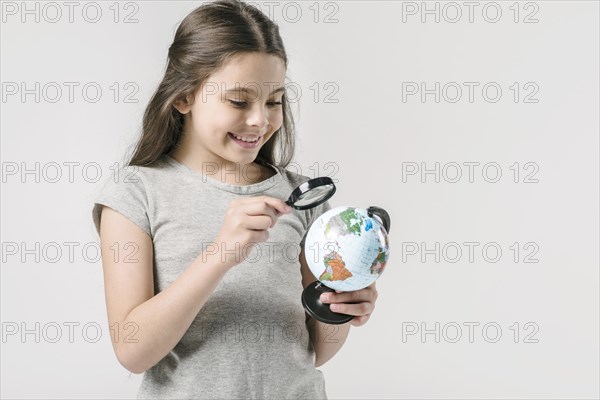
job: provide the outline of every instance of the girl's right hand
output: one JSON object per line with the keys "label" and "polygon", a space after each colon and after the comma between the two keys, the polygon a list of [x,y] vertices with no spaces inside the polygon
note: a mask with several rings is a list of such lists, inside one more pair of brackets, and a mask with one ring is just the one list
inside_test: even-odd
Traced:
{"label": "girl's right hand", "polygon": [[223,225],[214,242],[217,247],[217,255],[224,267],[230,268],[242,262],[249,254],[254,244],[265,242],[269,236],[268,230],[274,226],[280,216],[291,212],[292,208],[286,204],[283,200],[267,196],[252,197],[236,199],[231,202],[225,214]]}

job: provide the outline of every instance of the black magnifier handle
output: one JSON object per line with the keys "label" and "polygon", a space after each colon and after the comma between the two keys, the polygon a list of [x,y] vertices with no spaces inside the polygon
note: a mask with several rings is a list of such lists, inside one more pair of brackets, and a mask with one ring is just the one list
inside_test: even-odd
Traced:
{"label": "black magnifier handle", "polygon": [[367,210],[368,215],[372,217],[374,215],[379,218],[379,219],[382,223],[387,233],[389,234],[391,225],[391,219],[388,213],[382,208],[374,206],[370,206]]}

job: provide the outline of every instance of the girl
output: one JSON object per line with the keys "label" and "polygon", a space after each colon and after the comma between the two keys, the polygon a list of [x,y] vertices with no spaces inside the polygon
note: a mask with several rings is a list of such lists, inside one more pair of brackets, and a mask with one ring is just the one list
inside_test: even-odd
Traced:
{"label": "girl", "polygon": [[95,200],[92,217],[101,241],[107,311],[114,351],[121,365],[135,373],[145,372],[137,398],[326,398],[324,378],[318,368],[342,347],[351,325],[362,326],[372,313],[377,294],[374,285],[353,293],[329,293],[320,300],[336,304],[339,312],[356,316],[348,325],[328,325],[315,321],[306,314],[300,302],[302,289],[314,280],[302,252],[304,236],[313,220],[331,207],[327,203],[306,211],[293,211],[282,200],[309,178],[286,170],[294,154],[293,120],[283,90],[288,60],[276,25],[257,9],[238,0],[222,0],[202,5],[181,21],[170,49],[166,73],[144,114],[142,136],[129,163],[112,179],[106,181]]}

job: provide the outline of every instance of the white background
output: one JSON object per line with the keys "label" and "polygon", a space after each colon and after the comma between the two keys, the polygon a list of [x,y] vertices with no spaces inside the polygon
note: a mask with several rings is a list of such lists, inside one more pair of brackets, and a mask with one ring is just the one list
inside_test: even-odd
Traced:
{"label": "white background", "polygon": [[[294,108],[298,127],[297,162],[306,176],[328,175],[338,180],[332,206],[384,207],[392,217],[390,261],[377,285],[380,295],[373,316],[364,327],[352,328],[345,346],[323,369],[329,398],[599,398],[598,154],[599,150],[599,7],[596,1],[477,2],[469,22],[469,8],[463,3],[426,2],[427,9],[439,9],[439,23],[435,14],[421,14],[425,4],[394,1],[295,2],[278,3],[270,15],[279,25],[290,60],[287,78],[303,90]],[[97,24],[85,21],[96,13],[80,1],[69,23],[68,7],[57,2],[62,18],[52,24],[57,9],[38,2],[26,3],[39,14],[23,15],[23,2],[2,2],[1,75],[2,238],[1,303],[2,322],[1,395],[8,398],[134,398],[141,378],[120,367],[112,351],[106,318],[101,261],[87,261],[81,249],[87,244],[91,258],[98,240],[91,219],[92,200],[99,183],[93,183],[94,168],[82,174],[84,164],[99,163],[104,180],[138,136],[143,110],[162,76],[168,50],[179,22],[201,2],[140,1],[117,4],[120,12],[116,23],[113,2],[97,2],[103,13]],[[95,103],[83,98],[81,87],[90,82],[102,87],[102,97]],[[407,94],[412,82],[432,90],[440,82],[439,103],[434,95]],[[127,82],[135,84],[137,103],[124,103]],[[53,162],[61,166],[62,177],[55,183]],[[71,103],[66,82],[77,82]],[[472,103],[465,82],[475,82]],[[133,12],[137,23],[122,23],[125,16]],[[476,242],[472,261],[465,242]],[[34,92],[21,98],[21,82]],[[440,174],[421,174],[424,168],[434,170],[438,162]],[[476,163],[472,183],[466,163]],[[67,242],[78,243],[70,260]],[[56,93],[52,81],[64,90],[55,104]],[[66,162],[77,163],[72,180]],[[37,161],[40,173],[22,174],[23,168],[34,170]],[[456,165],[462,166],[462,176],[455,183]],[[94,343],[95,326],[101,326],[100,339]],[[110,87],[119,83],[118,102]],[[456,86],[462,87],[462,97],[455,102]],[[405,335],[410,327],[418,327],[418,334]],[[420,171],[403,177],[415,164]],[[467,323],[475,323],[471,341]],[[463,255],[454,263],[457,245]],[[63,251],[55,263],[56,245]],[[52,344],[59,326],[62,336]],[[69,339],[69,323],[73,328],[72,344]],[[497,247],[503,252],[494,263]]]}

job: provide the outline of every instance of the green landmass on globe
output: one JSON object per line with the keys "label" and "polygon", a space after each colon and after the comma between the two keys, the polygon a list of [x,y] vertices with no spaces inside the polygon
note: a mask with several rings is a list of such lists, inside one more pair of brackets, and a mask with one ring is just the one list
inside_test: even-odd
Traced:
{"label": "green landmass on globe", "polygon": [[351,234],[361,236],[361,227],[364,221],[363,215],[357,214],[354,208],[349,208],[344,211],[333,216],[327,223],[325,227],[325,236],[328,238],[332,238],[337,234],[341,236]]}
{"label": "green landmass on globe", "polygon": [[387,260],[387,254],[386,254],[384,249],[380,246],[378,252],[378,253],[373,262],[370,268],[370,272],[373,274],[381,274],[383,271],[383,269]]}
{"label": "green landmass on globe", "polygon": [[345,263],[342,258],[340,254],[335,251],[332,251],[324,257],[323,261],[325,265],[325,270],[318,279],[324,281],[336,281],[340,280],[342,281],[352,276],[351,272],[345,268]]}

